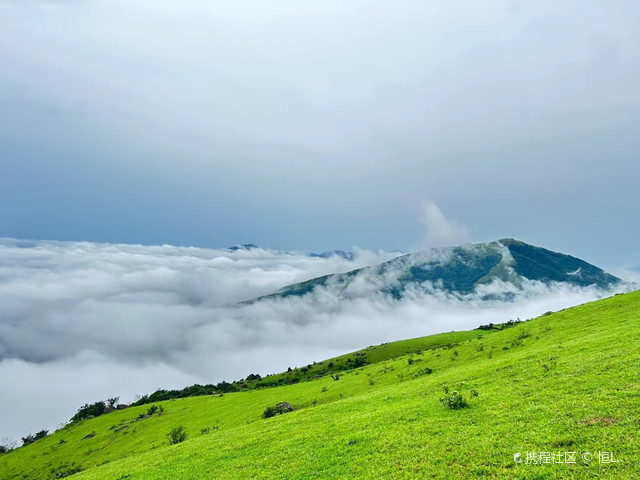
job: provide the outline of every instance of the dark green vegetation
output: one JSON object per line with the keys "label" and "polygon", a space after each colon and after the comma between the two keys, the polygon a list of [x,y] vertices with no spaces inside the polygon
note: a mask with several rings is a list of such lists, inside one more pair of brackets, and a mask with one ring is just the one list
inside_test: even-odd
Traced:
{"label": "dark green vegetation", "polygon": [[171,430],[167,435],[169,438],[169,445],[173,445],[181,443],[187,439],[188,434],[186,428],[181,425],[171,429]]}
{"label": "dark green vegetation", "polygon": [[584,261],[571,256],[550,251],[543,248],[537,247],[512,239],[504,239],[499,242],[508,247],[510,253],[514,260],[513,267],[518,274],[528,279],[546,282],[566,282],[574,285],[583,286],[594,285],[604,288],[620,282],[619,278],[605,272],[601,269]]}
{"label": "dark green vegetation", "polygon": [[[637,478],[640,447],[640,348],[640,291],[599,301],[511,325],[398,342],[367,349],[367,365],[335,373],[295,384],[224,394],[163,401],[149,416],[151,406],[140,406],[77,422],[31,444],[0,456],[0,479],[51,479],[69,475],[81,479],[296,479],[319,478],[362,479],[468,478],[519,479],[624,479]],[[526,458],[526,452],[593,452],[593,461],[585,462],[579,455],[575,464],[530,464],[513,462],[516,452]],[[287,401],[296,410],[264,418],[265,408]],[[612,452],[617,463],[599,464],[597,452]],[[173,443],[171,431],[188,434],[179,442]]]}
{"label": "dark green vegetation", "polygon": [[[464,295],[474,293],[477,287],[498,280],[511,283],[520,287],[525,280],[539,281],[545,283],[560,282],[578,286],[595,286],[605,289],[620,283],[620,279],[578,258],[537,247],[512,239],[503,239],[491,243],[459,246],[404,255],[376,266],[363,268],[340,274],[327,275],[285,287],[273,294],[261,297],[274,299],[307,295],[318,287],[334,288],[347,297],[362,294],[362,284],[357,292],[351,293],[350,288],[357,276],[369,283],[371,292],[377,292],[401,298],[408,288],[417,288],[429,291],[433,289]],[[485,295],[488,300],[493,295]]]}
{"label": "dark green vegetation", "polygon": [[[149,395],[143,395],[130,406],[136,406],[173,399],[207,395],[230,393],[294,384],[319,378],[326,375],[333,375],[334,380],[339,380],[341,372],[393,358],[398,356],[453,344],[473,338],[482,333],[470,331],[461,331],[423,337],[373,346],[348,354],[330,359],[325,361],[313,362],[305,366],[290,368],[284,373],[267,375],[263,377],[257,374],[251,374],[244,379],[231,382],[224,381],[217,384],[199,385],[193,385],[180,390],[170,390],[160,389]],[[499,330],[504,325],[510,326],[508,322],[502,325],[490,326]]]}

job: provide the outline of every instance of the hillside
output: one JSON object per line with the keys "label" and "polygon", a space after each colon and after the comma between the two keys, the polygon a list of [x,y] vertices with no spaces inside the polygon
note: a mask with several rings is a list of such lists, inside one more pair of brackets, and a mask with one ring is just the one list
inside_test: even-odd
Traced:
{"label": "hillside", "polygon": [[[28,446],[0,456],[0,479],[55,479],[80,470],[73,479],[190,479],[423,478],[636,478],[640,444],[637,434],[640,423],[640,349],[640,291],[579,306],[505,328],[446,334],[368,348],[369,365],[345,371],[337,381],[328,376],[296,384],[229,394],[189,398],[162,402],[163,412],[145,416],[150,405],[119,411],[69,426]],[[539,452],[594,452],[594,461],[587,463],[533,465],[514,463],[514,453]],[[459,390],[470,407],[456,410],[448,408],[440,401],[453,391]],[[297,411],[263,419],[266,407],[289,401]],[[169,446],[167,432],[182,424],[189,434],[185,442]],[[599,464],[597,451],[613,452],[617,463]],[[450,393],[445,396],[443,385],[451,386]]]}
{"label": "hillside", "polygon": [[374,293],[387,294],[400,299],[408,291],[419,291],[426,292],[441,291],[449,294],[464,295],[480,293],[482,299],[509,298],[527,282],[558,283],[582,287],[591,286],[606,289],[618,284],[621,280],[597,267],[577,258],[538,247],[513,239],[502,239],[494,242],[436,249],[400,256],[376,266],[361,268],[345,273],[327,275],[284,287],[277,292],[257,299],[273,299],[311,294],[316,288],[324,287],[347,297],[359,297]]}

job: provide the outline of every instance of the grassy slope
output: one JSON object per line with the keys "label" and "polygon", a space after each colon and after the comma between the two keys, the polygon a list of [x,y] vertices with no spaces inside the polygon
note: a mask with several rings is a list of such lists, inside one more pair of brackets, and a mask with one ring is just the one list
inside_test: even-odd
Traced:
{"label": "grassy slope", "polygon": [[[138,421],[132,421],[144,407],[112,413],[77,425],[0,458],[0,478],[52,478],[55,472],[82,463],[87,470],[77,475],[77,479],[252,478],[274,479],[333,478],[610,478],[635,478],[640,454],[640,372],[640,291],[559,312],[477,339],[478,331],[456,347],[443,346],[414,356],[412,364],[404,357],[383,361],[344,374],[338,382],[327,377],[294,385],[212,397],[203,397],[163,402],[165,414]],[[514,464],[513,453],[532,451],[592,451],[615,451],[617,464],[536,465]],[[460,385],[463,393],[475,388],[480,395],[471,399],[470,409],[452,411],[441,406],[442,384]],[[268,419],[260,419],[265,406],[284,400],[301,407],[299,411]],[[181,445],[168,446],[165,434],[175,425],[185,425],[191,436]],[[431,375],[413,376],[427,365],[435,370]],[[549,357],[557,357],[557,365],[548,371],[540,364],[552,364]],[[117,432],[109,427],[122,423],[128,426]],[[94,430],[96,437],[81,439]],[[200,429],[216,426],[205,434]]]}
{"label": "grassy slope", "polygon": [[437,334],[429,336],[391,342],[369,347],[347,354],[323,361],[310,364],[305,367],[295,368],[290,371],[267,376],[260,380],[250,383],[249,387],[258,387],[276,383],[282,383],[287,384],[293,380],[306,381],[331,373],[340,373],[351,368],[352,362],[360,357],[368,363],[379,363],[400,356],[437,348],[453,346],[465,341],[485,335],[487,331],[460,331]]}

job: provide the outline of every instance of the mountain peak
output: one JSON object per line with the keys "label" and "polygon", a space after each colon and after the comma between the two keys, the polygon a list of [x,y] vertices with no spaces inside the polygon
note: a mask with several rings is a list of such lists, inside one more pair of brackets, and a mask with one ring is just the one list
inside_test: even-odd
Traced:
{"label": "mountain peak", "polygon": [[386,294],[400,299],[408,292],[434,293],[438,291],[459,296],[480,294],[481,298],[513,297],[515,291],[523,291],[527,284],[538,283],[547,285],[562,284],[580,287],[593,286],[600,289],[608,289],[622,281],[618,278],[605,272],[601,269],[580,259],[532,245],[512,238],[505,238],[491,242],[432,249],[403,255],[378,265],[358,269],[345,273],[327,275],[285,287],[268,297],[304,296],[311,293],[317,288],[327,288],[345,297],[354,297],[372,294]]}
{"label": "mountain peak", "polygon": [[260,247],[254,244],[248,243],[250,244],[240,244],[229,247],[225,250],[233,252],[242,251],[247,251],[255,249],[258,249],[262,247]]}

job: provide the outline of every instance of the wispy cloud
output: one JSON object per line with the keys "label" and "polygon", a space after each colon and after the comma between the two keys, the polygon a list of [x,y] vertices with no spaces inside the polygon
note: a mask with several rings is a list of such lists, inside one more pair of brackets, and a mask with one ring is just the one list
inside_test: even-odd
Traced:
{"label": "wispy cloud", "polygon": [[454,220],[447,219],[436,203],[432,201],[427,201],[422,203],[422,216],[421,220],[426,230],[422,246],[425,248],[456,245],[468,242],[470,239],[470,235],[468,229],[460,223]]}

